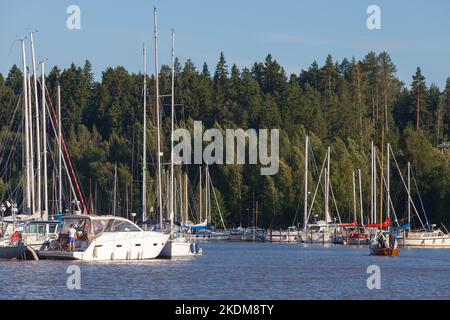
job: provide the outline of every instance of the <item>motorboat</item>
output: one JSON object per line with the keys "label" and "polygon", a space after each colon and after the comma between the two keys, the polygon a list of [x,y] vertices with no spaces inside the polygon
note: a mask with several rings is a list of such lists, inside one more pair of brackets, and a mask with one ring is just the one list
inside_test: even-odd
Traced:
{"label": "motorboat", "polygon": [[276,242],[295,243],[302,242],[302,237],[299,231],[296,226],[291,226],[286,230],[279,230],[281,231],[274,230],[269,231],[266,236],[266,241],[272,242]]}
{"label": "motorboat", "polygon": [[246,228],[242,238],[242,240],[247,241],[265,242],[266,238],[267,233],[262,228],[258,227],[250,227]]}
{"label": "motorboat", "polygon": [[[61,259],[90,261],[113,260],[139,260],[156,258],[160,254],[169,238],[170,234],[161,232],[151,231],[144,231],[131,221],[122,217],[110,216],[71,215],[63,217],[62,224],[58,239],[51,242],[48,249],[40,252],[40,255],[48,259]],[[76,231],[75,250],[69,250],[69,231],[72,226]]]}
{"label": "motorboat", "polygon": [[432,231],[405,231],[403,234],[399,234],[398,238],[399,246],[413,247],[434,248],[450,248],[450,239],[449,235],[444,233],[441,229],[436,229]]}

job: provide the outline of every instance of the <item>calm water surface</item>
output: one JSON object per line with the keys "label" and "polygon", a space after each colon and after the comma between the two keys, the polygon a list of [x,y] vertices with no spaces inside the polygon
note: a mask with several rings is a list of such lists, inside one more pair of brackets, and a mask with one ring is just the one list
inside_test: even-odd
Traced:
{"label": "calm water surface", "polygon": [[[93,263],[62,261],[36,261],[30,262],[0,261],[0,297],[12,299],[282,299],[450,299],[450,249],[402,249],[400,257],[369,257],[367,247],[351,247],[293,244],[247,243],[203,243],[203,256],[177,260],[152,260],[141,262],[121,262]],[[381,268],[381,290],[368,290],[366,284],[368,276],[366,272],[368,266],[374,264]],[[67,266],[77,264],[81,271],[81,290],[67,290]]]}

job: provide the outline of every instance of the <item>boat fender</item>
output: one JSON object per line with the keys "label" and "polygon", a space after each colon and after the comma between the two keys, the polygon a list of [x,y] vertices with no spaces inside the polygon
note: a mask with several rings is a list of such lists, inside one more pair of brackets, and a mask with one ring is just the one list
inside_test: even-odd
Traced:
{"label": "boat fender", "polygon": [[190,251],[191,253],[195,253],[195,245],[196,244],[192,243],[190,245]]}
{"label": "boat fender", "polygon": [[195,243],[194,245],[195,249],[195,253],[199,253],[199,247],[198,243]]}
{"label": "boat fender", "polygon": [[11,243],[15,243],[19,241],[20,237],[20,233],[17,231],[15,231],[11,236],[10,241],[11,239]]}

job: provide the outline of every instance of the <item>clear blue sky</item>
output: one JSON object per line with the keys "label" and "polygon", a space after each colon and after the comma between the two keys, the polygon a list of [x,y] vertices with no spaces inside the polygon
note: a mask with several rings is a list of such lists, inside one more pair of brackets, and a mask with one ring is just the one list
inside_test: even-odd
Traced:
{"label": "clear blue sky", "polygon": [[[263,61],[268,52],[285,67],[288,74],[306,68],[315,60],[322,64],[327,54],[331,53],[335,60],[354,56],[359,59],[371,50],[389,52],[398,69],[397,76],[409,85],[416,66],[420,66],[429,84],[434,81],[441,89],[450,73],[450,1],[444,0],[425,1],[411,0],[382,1],[378,0],[305,1],[293,0],[268,1],[264,0],[229,0],[225,1],[203,0],[187,1],[177,0],[130,0],[126,1],[86,0],[46,0],[35,1],[0,0],[0,72],[5,74],[14,63],[20,64],[20,48],[16,38],[33,29],[38,29],[35,39],[38,58],[46,57],[48,67],[55,65],[65,68],[72,62],[81,66],[86,58],[92,62],[98,80],[106,66],[122,65],[132,72],[139,72],[142,68],[142,43],[152,44],[153,5],[157,5],[160,37],[160,63],[168,63],[170,58],[170,28],[174,28],[176,33],[176,55],[183,61],[190,57],[200,69],[205,60],[212,72],[222,50],[230,67],[235,62],[239,67],[250,66],[255,61]],[[75,3],[81,7],[81,30],[67,30],[66,25],[66,7]],[[371,31],[366,28],[366,9],[371,4],[380,5],[382,29]],[[153,66],[149,56],[150,72]]]}

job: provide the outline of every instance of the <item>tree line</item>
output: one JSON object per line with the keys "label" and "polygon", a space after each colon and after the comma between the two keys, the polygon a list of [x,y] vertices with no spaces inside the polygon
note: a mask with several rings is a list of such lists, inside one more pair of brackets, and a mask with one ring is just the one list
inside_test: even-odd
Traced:
{"label": "tree line", "polygon": [[[359,60],[353,58],[335,62],[330,54],[321,65],[314,61],[307,69],[288,76],[282,66],[269,54],[263,62],[256,62],[249,68],[229,67],[222,52],[212,74],[206,62],[199,70],[190,58],[183,64],[176,58],[175,74],[176,127],[193,129],[193,121],[202,121],[205,128],[280,128],[280,169],[276,176],[261,176],[257,165],[211,165],[210,170],[218,202],[227,226],[246,225],[253,220],[257,202],[259,225],[266,227],[278,227],[302,223],[305,139],[309,135],[319,171],[328,146],[331,146],[331,182],[336,205],[331,205],[334,214],[339,210],[342,221],[351,221],[353,216],[352,172],[361,169],[364,217],[370,216],[370,147],[372,140],[380,149],[382,129],[395,154],[404,178],[406,163],[410,161],[426,213],[434,223],[449,223],[448,209],[450,205],[450,155],[445,147],[450,135],[450,78],[442,90],[434,84],[428,85],[419,67],[408,84],[396,78],[396,68],[387,52],[371,52]],[[46,79],[47,90],[55,97],[57,83],[61,84],[62,118],[63,128],[86,200],[91,202],[99,213],[111,213],[115,163],[118,173],[119,212],[141,212],[143,105],[143,75],[129,72],[120,66],[103,70],[100,82],[95,80],[91,63],[87,60],[83,67],[72,64],[63,71],[54,66]],[[10,126],[12,117],[22,91],[22,72],[14,64],[6,77],[0,74],[0,146],[4,149],[12,130]],[[148,202],[156,207],[155,157],[156,145],[154,77],[148,76],[148,162],[146,167],[152,178],[148,179]],[[165,162],[170,161],[170,109],[171,67],[162,65],[159,74],[162,109],[162,144]],[[407,195],[392,160],[391,197],[399,220],[406,216]],[[20,179],[21,161],[17,160],[9,173],[0,177],[0,196],[12,190]],[[176,167],[177,172],[186,171],[189,177],[192,195],[197,195],[198,167],[191,166]],[[319,191],[313,208],[319,216],[323,215],[323,196]],[[220,226],[217,208],[213,205],[212,222]],[[192,220],[196,220],[194,210],[197,205],[191,200]],[[413,201],[419,201],[419,196],[414,192]],[[6,164],[3,156],[2,167]]]}

